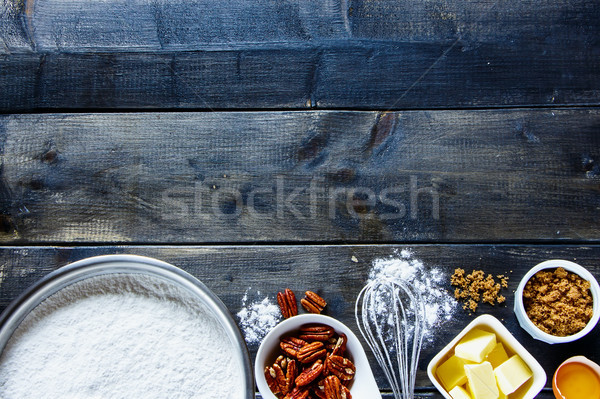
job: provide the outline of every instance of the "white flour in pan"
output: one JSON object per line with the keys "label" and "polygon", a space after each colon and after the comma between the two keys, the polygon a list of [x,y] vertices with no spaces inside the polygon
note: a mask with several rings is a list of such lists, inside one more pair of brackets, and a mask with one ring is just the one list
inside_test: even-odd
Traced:
{"label": "white flour in pan", "polygon": [[12,336],[0,359],[0,397],[4,399],[21,398],[105,399],[126,398],[166,398],[239,399],[244,397],[242,390],[243,373],[240,360],[236,357],[234,348],[225,331],[214,317],[188,293],[158,278],[132,274],[115,274],[86,279],[61,290],[37,306],[25,319]]}

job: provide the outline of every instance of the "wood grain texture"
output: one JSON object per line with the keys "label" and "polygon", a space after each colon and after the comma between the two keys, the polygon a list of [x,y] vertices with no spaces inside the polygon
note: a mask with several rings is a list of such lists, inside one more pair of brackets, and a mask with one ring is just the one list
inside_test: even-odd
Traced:
{"label": "wood grain texture", "polygon": [[587,0],[543,3],[528,1],[516,4],[504,1],[462,2],[458,0],[422,2],[417,0],[389,1],[236,1],[196,0],[188,2],[161,1],[139,2],[106,1],[83,5],[67,0],[6,0],[0,7],[0,87],[4,88],[0,101],[0,111],[98,108],[192,108],[196,109],[303,108],[413,109],[531,105],[597,104],[600,92],[600,4]]}
{"label": "wood grain texture", "polygon": [[[52,270],[79,259],[102,254],[129,253],[153,257],[172,263],[196,276],[221,298],[234,316],[243,306],[243,297],[247,296],[250,302],[268,297],[275,304],[275,294],[286,286],[300,293],[308,289],[318,292],[329,302],[326,313],[342,321],[358,334],[354,318],[354,302],[359,291],[365,283],[374,260],[397,256],[403,246],[233,246],[207,247],[173,246],[157,247],[132,246],[116,247],[0,247],[0,310],[4,307],[27,287]],[[506,305],[481,305],[477,314],[489,313],[502,320],[507,327],[544,367],[548,375],[567,357],[583,353],[592,360],[600,361],[600,348],[597,343],[600,326],[584,338],[574,343],[552,346],[534,340],[520,328],[512,311],[513,303],[512,293],[525,273],[536,264],[546,259],[557,258],[575,261],[587,268],[596,278],[600,278],[600,247],[483,245],[412,245],[413,258],[421,260],[428,270],[436,268],[444,272],[447,278],[457,266],[468,270],[479,269],[495,274],[509,272],[509,287],[505,292],[507,299]],[[425,373],[427,362],[467,324],[475,317],[458,307],[453,318],[434,330],[432,343],[426,345],[422,351],[417,382],[425,397],[439,397],[426,392],[434,392]],[[383,391],[388,389],[381,372],[375,368],[379,384]],[[258,345],[252,342],[249,348],[253,360]],[[542,397],[551,397],[547,391]],[[449,296],[452,288],[448,284]]]}
{"label": "wood grain texture", "polygon": [[424,111],[393,113],[325,111],[297,112],[78,114],[13,115],[0,117],[2,152],[1,189],[2,239],[3,243],[144,243],[319,242],[463,241],[494,242],[567,239],[597,242],[600,238],[600,111],[593,109],[562,110]]}
{"label": "wood grain texture", "polygon": [[574,0],[567,2],[543,2],[528,0],[517,3],[500,0],[484,0],[466,3],[457,0],[421,2],[417,0],[318,0],[292,1],[249,0],[127,1],[112,0],[82,4],[65,0],[4,0],[0,6],[4,22],[0,34],[9,50],[16,51],[23,47],[12,44],[19,35],[22,42],[32,42],[30,50],[45,52],[57,51],[168,50],[194,50],[216,46],[230,46],[269,43],[299,43],[341,40],[364,40],[402,42],[438,42],[459,39],[473,43],[509,43],[514,40],[525,39],[535,42],[564,45],[561,40],[576,44],[592,44],[598,41],[598,3],[587,0]]}
{"label": "wood grain texture", "polygon": [[129,109],[133,108],[214,109],[292,108],[296,109],[333,108],[374,109],[455,108],[546,105],[598,105],[600,72],[598,46],[583,50],[579,47],[553,47],[537,44],[510,45],[482,44],[475,47],[455,41],[438,43],[375,43],[335,44],[330,47],[298,46],[184,52],[133,53],[113,52],[29,54],[0,55],[0,83],[5,89],[0,100],[0,112],[64,109]]}
{"label": "wood grain texture", "polygon": [[[243,298],[272,298],[283,288],[316,290],[329,300],[327,312],[355,330],[353,303],[375,260],[397,255],[403,247],[384,245],[328,245],[334,243],[407,243],[426,266],[440,268],[448,275],[457,267],[510,274],[506,306],[482,306],[479,312],[498,316],[543,365],[549,377],[561,360],[580,353],[600,362],[599,327],[579,342],[554,347],[532,340],[518,325],[512,311],[512,293],[524,272],[542,260],[559,258],[577,261],[600,279],[600,59],[600,2],[589,0],[552,1],[458,0],[186,0],[74,2],[67,0],[0,0],[0,113],[0,160],[0,310],[44,274],[90,255],[132,253],[163,259],[195,275],[220,297],[234,316],[243,305]],[[475,316],[458,309],[457,316],[436,330],[434,343],[424,347],[417,382],[419,398],[440,398],[425,374],[426,363]],[[147,113],[81,113],[15,114],[22,111],[116,111],[120,110],[157,110]],[[385,399],[393,398],[379,368],[375,371]],[[551,399],[553,393],[547,388],[537,397]],[[248,346],[254,358],[257,343]],[[502,107],[511,109],[457,110]],[[255,109],[261,112],[222,112]],[[168,112],[186,110],[219,112]]]}

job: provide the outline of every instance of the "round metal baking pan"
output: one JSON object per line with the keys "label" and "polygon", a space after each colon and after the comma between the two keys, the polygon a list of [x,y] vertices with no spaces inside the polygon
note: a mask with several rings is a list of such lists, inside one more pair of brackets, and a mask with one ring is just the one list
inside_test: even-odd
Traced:
{"label": "round metal baking pan", "polygon": [[235,347],[239,363],[243,368],[243,381],[238,382],[243,385],[244,399],[253,399],[255,395],[253,373],[247,348],[243,336],[228,310],[219,298],[197,279],[188,273],[168,263],[151,258],[134,255],[104,255],[81,260],[62,267],[49,274],[30,287],[11,303],[0,315],[0,353],[3,351],[10,338],[19,325],[34,308],[47,298],[65,287],[82,280],[96,276],[110,274],[143,274],[161,278],[180,287],[191,293],[210,310],[226,332],[230,340]]}

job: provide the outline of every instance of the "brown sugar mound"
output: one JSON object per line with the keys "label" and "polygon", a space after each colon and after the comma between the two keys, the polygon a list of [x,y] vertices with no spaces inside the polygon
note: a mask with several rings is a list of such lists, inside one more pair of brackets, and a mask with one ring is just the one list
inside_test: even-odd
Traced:
{"label": "brown sugar mound", "polygon": [[501,275],[496,276],[497,280],[490,274],[486,275],[482,270],[473,270],[470,274],[466,274],[465,269],[457,268],[451,278],[451,285],[458,287],[454,290],[454,295],[456,299],[463,302],[463,309],[469,308],[472,312],[476,311],[479,301],[493,305],[505,302],[505,297],[500,294],[501,288],[508,288],[508,277]]}
{"label": "brown sugar mound", "polygon": [[591,319],[593,311],[593,299],[590,292],[590,283],[574,273],[569,272],[562,268],[558,268],[554,270],[543,270],[538,272],[526,283],[523,293],[523,301],[526,312],[529,318],[540,330],[555,336],[569,336],[581,331]]}

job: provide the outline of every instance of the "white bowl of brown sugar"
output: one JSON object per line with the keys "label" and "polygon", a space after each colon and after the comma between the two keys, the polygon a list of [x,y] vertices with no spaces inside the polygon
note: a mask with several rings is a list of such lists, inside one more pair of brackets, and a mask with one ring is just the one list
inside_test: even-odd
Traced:
{"label": "white bowl of brown sugar", "polygon": [[524,276],[515,292],[515,299],[514,310],[520,325],[535,339],[551,344],[572,342],[588,334],[596,325],[600,318],[600,287],[597,281],[589,271],[576,263],[564,260],[549,260],[536,265]]}

